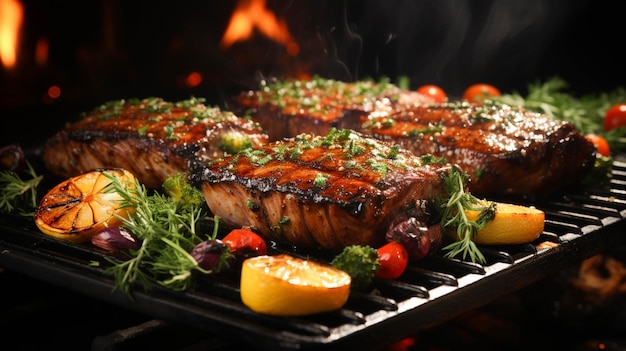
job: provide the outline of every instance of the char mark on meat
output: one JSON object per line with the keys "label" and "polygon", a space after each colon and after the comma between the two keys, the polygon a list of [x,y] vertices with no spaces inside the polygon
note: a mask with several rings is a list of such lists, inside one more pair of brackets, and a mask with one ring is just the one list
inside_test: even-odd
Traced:
{"label": "char mark on meat", "polygon": [[436,200],[446,196],[444,180],[452,167],[447,163],[434,162],[432,157],[419,157],[398,147],[350,130],[333,129],[325,136],[305,134],[275,142],[207,163],[198,163],[192,168],[191,179],[204,193],[209,208],[225,224],[232,227],[251,226],[270,239],[306,248],[338,250],[350,245],[370,245],[376,248],[384,243],[386,233],[397,218],[418,217],[422,220],[428,219],[424,203],[434,206]]}
{"label": "char mark on meat", "polygon": [[188,164],[191,159],[208,160],[224,156],[226,151],[224,140],[236,140],[244,146],[265,144],[269,139],[257,123],[238,117],[230,112],[203,105],[203,99],[193,99],[172,103],[159,98],[142,99],[122,100],[108,102],[84,115],[81,119],[68,125],[48,139],[43,151],[43,159],[47,168],[58,176],[68,177],[97,168],[118,167],[130,170],[147,188],[159,189],[168,176],[181,172],[188,173]]}
{"label": "char mark on meat", "polygon": [[447,158],[450,163],[458,165],[472,177],[468,189],[477,196],[519,196],[531,198],[548,196],[561,188],[579,183],[593,167],[596,158],[594,146],[570,123],[556,120],[548,116],[497,103],[488,102],[482,106],[461,102],[438,104],[417,93],[401,89],[388,82],[343,82],[315,77],[311,81],[289,80],[262,83],[259,89],[242,93],[233,100],[230,108],[257,121],[268,130],[271,141],[307,132],[323,135],[333,127],[353,129],[382,140],[400,145],[419,155],[428,154]]}
{"label": "char mark on meat", "polygon": [[592,168],[596,159],[595,148],[571,123],[557,120],[545,115],[498,103],[488,102],[481,106],[459,102],[438,105],[416,106],[398,110],[389,115],[371,114],[362,120],[361,131],[380,139],[395,143],[419,155],[428,153],[445,158],[451,163],[458,165],[471,176],[470,190],[476,195],[482,196],[501,195],[522,195],[528,197],[544,197],[565,186],[579,183]]}

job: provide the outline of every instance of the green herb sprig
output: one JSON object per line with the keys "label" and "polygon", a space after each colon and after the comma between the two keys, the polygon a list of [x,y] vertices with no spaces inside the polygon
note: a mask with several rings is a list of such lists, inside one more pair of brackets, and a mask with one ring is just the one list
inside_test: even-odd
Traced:
{"label": "green herb sprig", "polygon": [[0,171],[0,191],[2,195],[0,199],[0,210],[4,213],[16,213],[22,216],[34,216],[34,211],[37,206],[38,187],[43,179],[43,175],[38,175],[29,162],[25,160],[26,171],[28,178],[24,179],[18,174],[12,171]]}
{"label": "green herb sprig", "polygon": [[527,86],[528,93],[524,96],[517,91],[497,97],[491,98],[495,101],[514,106],[520,106],[532,111],[543,113],[556,119],[570,122],[583,134],[593,133],[603,136],[609,144],[613,152],[623,151],[626,146],[622,139],[626,137],[626,128],[617,128],[608,132],[603,130],[603,121],[607,110],[616,103],[626,102],[626,88],[622,87],[617,88],[612,91],[595,94],[586,94],[578,96],[567,90],[571,87],[563,78],[556,76],[542,82],[538,81]]}
{"label": "green herb sprig", "polygon": [[[477,198],[470,193],[465,191],[465,186],[470,177],[456,167],[452,167],[449,175],[445,180],[445,185],[449,195],[447,201],[443,201],[440,207],[442,211],[441,224],[446,232],[451,231],[456,232],[456,237],[454,241],[443,248],[446,252],[445,257],[451,258],[460,256],[464,259],[469,258],[472,262],[485,263],[486,259],[478,247],[473,240],[478,231],[484,227],[487,223],[495,217],[495,203],[490,201],[482,200]],[[465,210],[481,210],[477,221],[473,221],[468,218],[466,214]]]}
{"label": "green herb sprig", "polygon": [[129,294],[132,285],[136,283],[143,285],[144,289],[149,290],[153,282],[172,290],[183,291],[193,287],[192,271],[197,271],[208,274],[212,272],[201,268],[190,253],[195,246],[203,241],[217,238],[217,217],[212,233],[201,233],[197,231],[202,221],[209,220],[207,207],[198,190],[183,180],[183,174],[178,174],[174,180],[170,177],[164,184],[165,190],[173,196],[156,192],[149,194],[144,186],[136,180],[134,184],[123,184],[117,177],[109,177],[112,181],[108,190],[117,192],[122,198],[120,206],[134,209],[128,218],[122,218],[124,226],[136,235],[143,242],[139,250],[130,250],[131,258],[122,262],[111,259],[112,266],[106,268],[105,273],[113,276],[115,280],[115,289],[119,289]]}

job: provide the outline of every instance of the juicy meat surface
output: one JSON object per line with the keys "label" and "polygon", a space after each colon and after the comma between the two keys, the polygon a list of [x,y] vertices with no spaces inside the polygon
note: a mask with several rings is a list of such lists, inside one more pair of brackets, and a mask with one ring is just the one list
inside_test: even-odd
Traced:
{"label": "juicy meat surface", "polygon": [[311,133],[325,136],[332,128],[358,130],[363,116],[373,111],[383,111],[392,112],[399,106],[409,106],[426,104],[434,102],[431,98],[415,92],[401,89],[386,81],[375,82],[371,81],[362,81],[350,83],[316,77],[309,81],[292,80],[261,82],[259,89],[242,92],[231,101],[226,108],[241,116],[250,116],[266,130],[271,141],[275,141],[295,136],[302,133]]}
{"label": "juicy meat surface", "polygon": [[398,147],[363,135],[355,131],[332,129],[326,136],[302,134],[207,163],[196,163],[189,178],[202,190],[210,210],[230,227],[251,226],[268,238],[306,248],[340,250],[349,245],[370,245],[376,248],[385,242],[385,235],[392,225],[397,226],[397,218],[417,218],[421,221],[427,221],[430,215],[428,210],[438,198],[446,196],[444,180],[452,167],[447,163],[433,162],[432,158],[418,157]]}
{"label": "juicy meat surface", "polygon": [[241,144],[241,146],[260,145],[268,142],[268,138],[258,124],[217,108],[204,105],[202,99],[193,99],[172,103],[159,98],[151,98],[140,100],[121,100],[108,102],[85,114],[81,119],[66,126],[47,140],[42,155],[45,166],[52,172],[61,177],[70,177],[80,173],[98,168],[117,167],[129,170],[148,188],[159,189],[168,176],[181,172],[188,173],[189,161],[193,159],[206,160],[225,156],[224,145]]}
{"label": "juicy meat surface", "polygon": [[371,114],[364,118],[360,130],[379,139],[395,143],[418,155],[429,154],[445,158],[451,163],[458,165],[472,177],[469,186],[472,193],[482,196],[515,194],[533,197],[540,197],[551,194],[559,188],[579,182],[592,168],[596,159],[595,148],[571,123],[557,120],[545,115],[501,104],[487,103],[482,106],[459,102],[437,105],[412,107],[398,110],[392,114]]}
{"label": "juicy meat surface", "polygon": [[357,82],[348,83],[314,77],[311,81],[288,80],[261,84],[259,89],[241,93],[232,104],[232,110],[248,115],[266,128],[271,140],[294,136],[303,132],[323,134],[333,127],[353,129],[408,149],[418,155],[430,154],[447,158],[450,163],[459,165],[472,178],[468,189],[478,196],[510,195],[534,198],[548,195],[560,188],[579,182],[593,167],[595,160],[595,149],[573,125],[544,115],[510,107],[503,104],[487,103],[483,106],[471,105],[466,102],[436,104],[414,93],[387,83]]}

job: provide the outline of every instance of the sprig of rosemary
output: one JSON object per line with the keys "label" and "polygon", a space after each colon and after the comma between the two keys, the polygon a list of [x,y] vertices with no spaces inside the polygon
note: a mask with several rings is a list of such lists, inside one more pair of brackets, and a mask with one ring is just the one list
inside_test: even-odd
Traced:
{"label": "sprig of rosemary", "polygon": [[132,208],[128,218],[122,218],[124,226],[136,235],[143,242],[139,250],[130,250],[131,258],[122,262],[111,259],[112,266],[105,269],[105,273],[113,276],[115,280],[115,287],[129,294],[131,286],[137,282],[143,285],[144,289],[149,290],[152,282],[173,290],[184,291],[193,286],[192,271],[196,270],[205,273],[211,273],[200,267],[190,253],[193,248],[202,241],[215,238],[217,234],[217,223],[215,223],[212,234],[198,233],[202,221],[209,220],[207,208],[202,196],[198,196],[199,190],[182,180],[183,175],[179,174],[174,182],[169,179],[163,185],[168,184],[166,191],[171,192],[172,196],[156,192],[149,194],[144,186],[136,180],[134,184],[124,184],[117,178],[112,176],[109,191],[116,191],[122,198],[120,206]]}
{"label": "sprig of rosemary", "polygon": [[43,175],[38,175],[29,162],[25,160],[25,171],[29,178],[27,179],[22,179],[19,174],[12,171],[0,171],[0,191],[2,195],[0,199],[0,211],[7,213],[16,213],[23,216],[33,216],[35,208],[37,207],[37,188],[43,179]]}
{"label": "sprig of rosemary", "polygon": [[[455,232],[456,236],[454,241],[443,248],[446,252],[445,257],[452,258],[460,255],[463,259],[469,258],[472,262],[486,263],[484,256],[476,244],[472,240],[479,230],[483,228],[487,223],[495,217],[495,203],[490,201],[482,200],[477,198],[470,193],[466,191],[466,185],[469,180],[469,175],[463,172],[457,167],[452,167],[449,175],[445,180],[445,185],[449,195],[446,201],[443,202],[440,207],[442,211],[441,224],[442,228],[447,232]],[[468,218],[466,214],[465,210],[481,210],[477,221],[473,221]]]}

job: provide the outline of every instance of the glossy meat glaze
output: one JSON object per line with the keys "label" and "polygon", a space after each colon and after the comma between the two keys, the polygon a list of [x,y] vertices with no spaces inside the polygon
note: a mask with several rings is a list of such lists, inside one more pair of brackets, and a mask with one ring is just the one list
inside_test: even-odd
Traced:
{"label": "glossy meat glaze", "polygon": [[350,130],[333,129],[325,136],[303,134],[208,163],[198,162],[193,168],[190,179],[202,189],[210,209],[228,226],[251,226],[269,238],[301,247],[337,250],[352,244],[379,246],[385,242],[385,234],[397,220],[419,219],[427,225],[430,213],[436,199],[446,196],[444,180],[451,168],[450,164],[428,157],[418,157],[398,147]]}
{"label": "glossy meat glaze", "polygon": [[445,157],[451,164],[457,164],[471,176],[470,191],[479,196],[504,195],[519,195],[532,198],[546,196],[563,187],[580,182],[593,167],[596,158],[594,146],[570,123],[556,120],[548,116],[489,101],[482,105],[473,105],[466,102],[455,102],[436,104],[417,93],[401,89],[387,82],[376,83],[369,81],[348,83],[315,77],[310,81],[293,80],[262,82],[259,88],[242,93],[231,102],[230,108],[238,114],[249,116],[264,127],[272,140],[289,137],[306,132],[324,134],[331,128],[349,128],[404,147],[418,155],[431,154],[438,157]]}
{"label": "glossy meat glaze", "polygon": [[121,100],[108,102],[87,113],[78,121],[71,123],[48,139],[43,151],[43,160],[49,170],[62,177],[69,177],[97,168],[116,167],[128,169],[148,188],[160,188],[163,182],[168,176],[181,172],[187,172],[189,159],[208,160],[223,156],[225,152],[222,145],[224,137],[234,138],[247,145],[261,145],[269,140],[258,124],[238,117],[229,112],[204,105],[202,99],[193,99],[177,102],[168,102],[158,97],[140,100]]}

